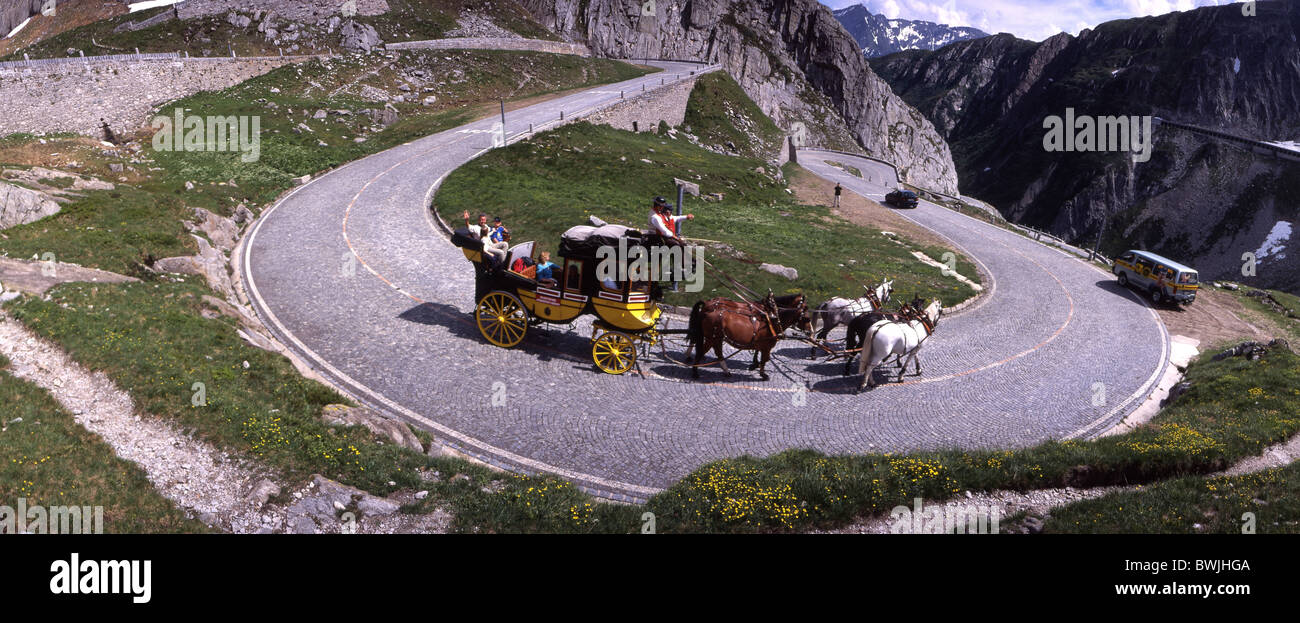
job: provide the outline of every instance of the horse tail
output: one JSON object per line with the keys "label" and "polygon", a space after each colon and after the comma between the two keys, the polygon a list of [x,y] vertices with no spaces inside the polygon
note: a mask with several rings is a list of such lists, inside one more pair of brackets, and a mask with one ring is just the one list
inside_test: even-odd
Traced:
{"label": "horse tail", "polygon": [[703,301],[698,301],[693,307],[689,319],[687,334],[687,338],[688,344],[695,346],[702,346],[703,342],[702,327],[703,308],[706,303]]}
{"label": "horse tail", "polygon": [[860,357],[859,370],[859,374],[865,374],[869,366],[872,355],[872,349],[875,335],[880,331],[872,332],[869,326],[863,334]]}
{"label": "horse tail", "polygon": [[824,302],[814,309],[810,323],[812,332],[814,334],[817,332],[820,320],[824,314],[827,304],[828,303]]}

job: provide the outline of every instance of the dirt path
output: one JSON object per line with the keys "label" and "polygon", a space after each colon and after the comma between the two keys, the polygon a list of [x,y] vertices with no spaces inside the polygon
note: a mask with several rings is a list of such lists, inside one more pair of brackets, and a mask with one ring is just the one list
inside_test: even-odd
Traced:
{"label": "dirt path", "polygon": [[1247,310],[1233,295],[1217,291],[1209,285],[1202,287],[1192,304],[1178,307],[1162,306],[1156,310],[1172,335],[1182,335],[1198,340],[1202,352],[1213,351],[1216,347],[1247,340],[1264,340],[1285,335],[1282,329],[1272,320]]}
{"label": "dirt path", "polygon": [[104,439],[120,457],[140,465],[159,493],[189,514],[222,531],[241,533],[293,532],[298,533],[335,532],[381,533],[410,532],[445,532],[452,516],[441,510],[425,515],[408,515],[397,512],[401,505],[415,499],[414,491],[385,500],[318,476],[284,496],[285,485],[275,482],[269,470],[248,460],[241,460],[185,433],[172,422],[137,412],[132,398],[101,372],[92,373],[48,342],[0,311],[0,352],[11,360],[10,374],[43,388],[86,429]]}

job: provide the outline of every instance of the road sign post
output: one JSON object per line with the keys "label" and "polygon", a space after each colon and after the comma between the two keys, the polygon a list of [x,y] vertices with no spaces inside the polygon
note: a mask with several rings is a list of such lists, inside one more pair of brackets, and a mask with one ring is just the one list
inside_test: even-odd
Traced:
{"label": "road sign post", "polygon": [[[695,196],[699,196],[699,188],[698,184],[675,178],[674,181],[676,186],[677,194],[676,214],[679,218],[683,213],[683,206],[685,194],[689,193]],[[684,239],[682,232],[682,225],[680,219],[676,226],[676,231],[679,237]],[[682,262],[684,268],[687,250],[684,245],[682,247]],[[679,290],[679,281],[674,279],[672,290],[675,292]],[[674,273],[678,272],[674,269]]]}

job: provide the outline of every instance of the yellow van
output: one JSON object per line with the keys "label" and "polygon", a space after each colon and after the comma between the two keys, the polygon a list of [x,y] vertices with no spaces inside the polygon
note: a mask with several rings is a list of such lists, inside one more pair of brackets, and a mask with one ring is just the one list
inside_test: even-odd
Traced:
{"label": "yellow van", "polygon": [[1193,269],[1164,257],[1153,253],[1137,250],[1130,250],[1114,260],[1112,272],[1118,276],[1119,281],[1122,285],[1135,287],[1148,293],[1154,303],[1159,304],[1168,301],[1180,303],[1190,303],[1194,301],[1198,288],[1198,273]]}

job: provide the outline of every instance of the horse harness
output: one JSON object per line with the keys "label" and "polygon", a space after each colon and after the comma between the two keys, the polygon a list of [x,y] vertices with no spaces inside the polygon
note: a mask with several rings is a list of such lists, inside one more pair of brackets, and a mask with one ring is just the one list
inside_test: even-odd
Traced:
{"label": "horse harness", "polygon": [[[716,325],[714,339],[720,338],[734,348],[746,349],[755,345],[761,328],[765,324],[774,339],[780,339],[780,333],[776,330],[772,320],[772,313],[778,313],[781,308],[770,295],[760,304],[745,302],[745,311],[730,308],[725,305],[719,305],[715,310],[720,313],[737,315],[746,317],[751,321],[753,338],[749,344],[742,344],[732,339],[727,333],[721,322]],[[787,308],[796,310],[802,307],[806,310],[806,302],[801,302],[799,306]]]}
{"label": "horse harness", "polygon": [[925,335],[921,337],[916,346],[909,350],[908,353],[912,352],[919,348],[923,342],[933,335],[934,329],[934,324],[925,312],[917,309],[909,303],[904,303],[897,313],[882,313],[883,319],[874,324],[864,340],[864,348],[867,343],[874,340],[875,335],[888,324],[904,324],[910,328],[910,321],[919,321],[925,331]]}

